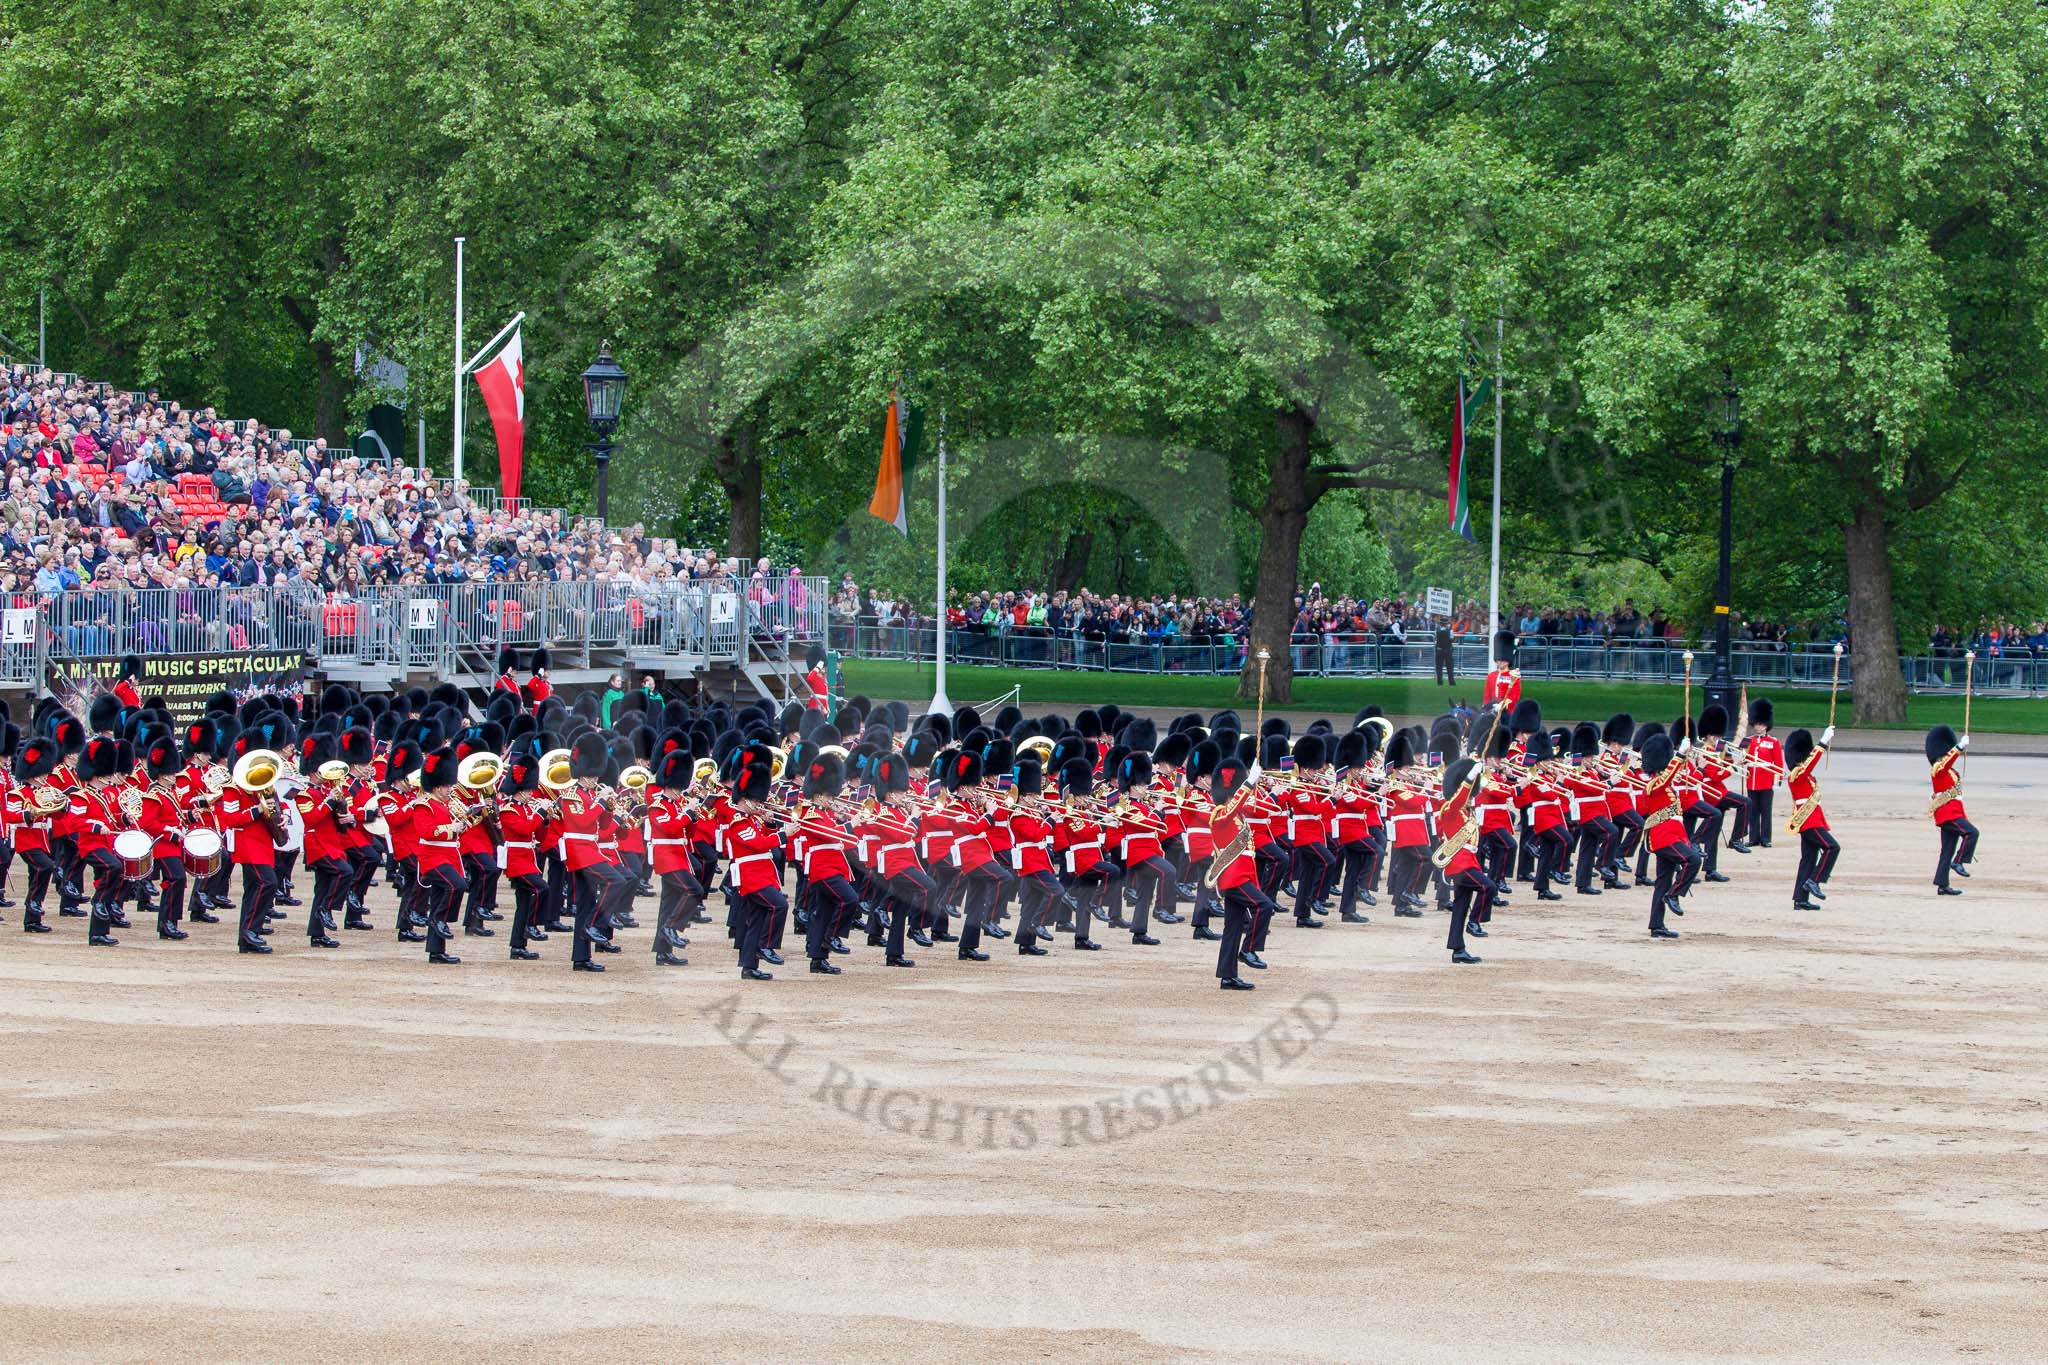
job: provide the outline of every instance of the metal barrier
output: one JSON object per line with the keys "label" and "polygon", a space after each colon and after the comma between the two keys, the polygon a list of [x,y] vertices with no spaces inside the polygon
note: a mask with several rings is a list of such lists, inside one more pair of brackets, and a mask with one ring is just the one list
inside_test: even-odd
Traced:
{"label": "metal barrier", "polygon": [[[948,662],[1039,669],[1193,675],[1235,675],[1243,668],[1244,644],[1237,636],[1222,636],[1208,642],[1094,637],[1035,628],[949,627]],[[1517,663],[1525,677],[1581,681],[1679,683],[1685,678],[1684,643],[1655,640],[1580,641],[1525,639],[1518,644]],[[1295,636],[1290,649],[1296,675],[1339,677],[1436,677],[1434,641],[1388,635],[1322,636]],[[1799,647],[1736,644],[1730,654],[1737,683],[1786,687],[1827,687],[1837,665],[1831,644]],[[935,629],[928,624],[905,626],[851,621],[833,618],[827,631],[832,648],[847,657],[932,663],[935,657]],[[2048,658],[1988,658],[1978,655],[1974,688],[1984,695],[2029,696],[2048,694]],[[1962,691],[1964,660],[1957,654],[1901,657],[1907,684],[1917,692]],[[1480,640],[1453,643],[1450,677],[1477,680],[1489,667],[1490,647]],[[1702,685],[1712,669],[1711,644],[1694,645],[1693,682]],[[1843,685],[1853,683],[1853,667],[1846,652],[1840,660]]]}
{"label": "metal barrier", "polygon": [[601,581],[378,586],[332,594],[301,584],[241,588],[135,589],[120,585],[14,599],[0,653],[0,684],[36,685],[50,660],[106,660],[128,653],[304,652],[319,665],[372,676],[426,673],[458,678],[478,656],[490,660],[501,646],[550,649],[559,667],[587,666],[596,652],[647,665],[689,668],[740,666],[788,652],[799,659],[804,646],[825,636],[825,579],[812,577],[755,600],[734,580],[670,580],[654,585]]}

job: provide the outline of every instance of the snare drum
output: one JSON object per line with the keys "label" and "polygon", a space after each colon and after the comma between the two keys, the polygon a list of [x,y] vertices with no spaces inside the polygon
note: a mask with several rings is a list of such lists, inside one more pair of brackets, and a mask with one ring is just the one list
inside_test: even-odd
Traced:
{"label": "snare drum", "polygon": [[116,834],[113,843],[113,852],[122,862],[124,876],[131,881],[146,880],[154,869],[153,837],[141,830],[127,830]]}
{"label": "snare drum", "polygon": [[188,875],[196,881],[212,875],[219,869],[223,845],[222,836],[213,829],[200,828],[189,830],[184,836],[182,842],[183,858]]}

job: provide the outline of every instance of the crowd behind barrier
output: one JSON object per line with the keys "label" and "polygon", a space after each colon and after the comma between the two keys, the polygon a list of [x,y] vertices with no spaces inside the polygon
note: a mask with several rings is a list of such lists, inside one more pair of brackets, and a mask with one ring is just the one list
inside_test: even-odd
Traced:
{"label": "crowd behind barrier", "polygon": [[[1071,632],[1010,631],[987,633],[948,630],[947,657],[950,663],[1040,669],[1199,676],[1239,674],[1244,664],[1245,644],[1236,638],[1194,644],[1093,639]],[[1600,682],[1681,682],[1685,676],[1684,652],[1693,648],[1692,680],[1702,685],[1712,670],[1711,643],[1614,641],[1592,643],[1535,636],[1520,642],[1516,660],[1525,677]],[[1452,647],[1452,669],[1441,670],[1432,640],[1331,641],[1319,635],[1296,635],[1290,650],[1296,676],[1478,679],[1487,669],[1489,646],[1471,638]],[[1738,684],[1827,687],[1837,666],[1832,645],[1768,646],[1737,644],[1731,647],[1731,668]],[[933,625],[871,625],[834,620],[829,645],[846,658],[934,662],[937,631]],[[2048,659],[1978,658],[1974,686],[1979,694],[2048,695]],[[1961,691],[1965,677],[1962,657],[1901,656],[1907,683],[1917,691]],[[1853,683],[1853,666],[1845,651],[1840,663],[1842,683]]]}

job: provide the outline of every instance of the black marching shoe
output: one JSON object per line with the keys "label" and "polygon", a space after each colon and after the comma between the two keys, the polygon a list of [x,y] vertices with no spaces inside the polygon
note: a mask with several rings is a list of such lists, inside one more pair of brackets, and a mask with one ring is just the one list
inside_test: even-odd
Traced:
{"label": "black marching shoe", "polygon": [[1679,932],[1666,928],[1660,927],[1651,929],[1649,933],[1653,938],[1676,939],[1680,937]]}
{"label": "black marching shoe", "polygon": [[89,936],[89,942],[91,946],[117,946],[119,941],[107,933],[95,933]]}
{"label": "black marching shoe", "polygon": [[1704,880],[1711,883],[1725,883],[1731,880],[1728,876],[1717,871],[1713,871],[1704,874]]}
{"label": "black marching shoe", "polygon": [[593,961],[582,961],[572,963],[573,970],[584,972],[602,972],[607,969],[602,965]]}
{"label": "black marching shoe", "polygon": [[594,951],[602,953],[618,954],[623,951],[620,945],[607,940],[603,942],[593,944]]}
{"label": "black marching shoe", "polygon": [[1541,901],[1561,901],[1565,898],[1559,893],[1546,889],[1537,892],[1537,899]]}
{"label": "black marching shoe", "polygon": [[931,935],[932,941],[940,943],[957,942],[959,937],[946,930],[940,930]]}
{"label": "black marching shoe", "polygon": [[187,933],[174,925],[158,928],[157,935],[160,939],[174,941],[184,940],[190,937]]}
{"label": "black marching shoe", "polygon": [[995,924],[991,924],[984,927],[984,932],[987,937],[999,940],[1010,938],[1010,931],[1002,926]]}
{"label": "black marching shoe", "polygon": [[1247,991],[1256,989],[1254,984],[1235,977],[1221,979],[1218,985],[1220,989],[1231,991]]}
{"label": "black marching shoe", "polygon": [[238,942],[238,951],[242,953],[261,954],[267,954],[273,952],[272,947],[259,938],[244,934]]}
{"label": "black marching shoe", "polygon": [[1466,935],[1483,938],[1489,936],[1486,930],[1479,923],[1468,923],[1465,931]]}
{"label": "black marching shoe", "polygon": [[479,910],[479,918],[486,921],[499,921],[504,918],[502,914],[495,909],[487,908]]}
{"label": "black marching shoe", "polygon": [[841,974],[842,969],[827,959],[812,959],[809,965],[809,971],[814,974],[832,975]]}
{"label": "black marching shoe", "polygon": [[1812,911],[1816,912],[1820,910],[1820,906],[1808,900],[1802,899],[1796,899],[1793,903],[1793,908],[1798,911]]}
{"label": "black marching shoe", "polygon": [[741,975],[744,980],[766,981],[774,979],[772,974],[757,968],[743,969]]}
{"label": "black marching shoe", "polygon": [[485,937],[495,936],[496,931],[490,928],[485,924],[479,922],[473,925],[465,926],[464,932],[466,936]]}
{"label": "black marching shoe", "polygon": [[1177,924],[1183,922],[1183,917],[1176,912],[1169,910],[1163,910],[1155,913],[1153,919],[1157,922],[1169,924]]}
{"label": "black marching shoe", "polygon": [[1589,884],[1575,888],[1578,895],[1597,896],[1603,894],[1602,889]]}
{"label": "black marching shoe", "polygon": [[1104,945],[1094,940],[1081,940],[1074,943],[1073,949],[1083,951],[1100,951]]}
{"label": "black marching shoe", "polygon": [[1240,952],[1238,960],[1243,964],[1256,969],[1265,969],[1267,965],[1258,953],[1250,950]]}
{"label": "black marching shoe", "polygon": [[341,946],[340,941],[325,934],[309,939],[309,946],[317,948],[337,948]]}
{"label": "black marching shoe", "polygon": [[426,935],[414,930],[404,930],[397,935],[398,941],[410,943],[418,943],[426,941]]}
{"label": "black marching shoe", "polygon": [[[1053,941],[1056,936],[1053,929],[1043,925],[1037,928],[1037,937],[1042,941]],[[1071,927],[1070,925],[1067,927],[1070,932]]]}
{"label": "black marching shoe", "polygon": [[1422,917],[1422,911],[1411,906],[1403,904],[1395,906],[1394,913],[1396,917],[1404,917],[1417,918]]}
{"label": "black marching shoe", "polygon": [[522,961],[530,961],[539,960],[539,954],[524,948],[512,948],[509,953],[509,960]]}
{"label": "black marching shoe", "polygon": [[833,954],[842,955],[850,955],[851,948],[843,939],[835,937],[829,941],[829,949]]}
{"label": "black marching shoe", "polygon": [[352,917],[344,920],[342,927],[343,931],[374,931],[375,926],[366,920],[359,918]]}
{"label": "black marching shoe", "polygon": [[1667,898],[1666,913],[1682,917],[1685,913],[1681,900],[1675,895]]}
{"label": "black marching shoe", "polygon": [[963,949],[958,951],[957,956],[960,960],[975,961],[989,961],[989,954],[978,949]]}
{"label": "black marching shoe", "polygon": [[1345,911],[1340,914],[1341,923],[1362,924],[1369,923],[1369,917],[1354,911]]}
{"label": "black marching shoe", "polygon": [[1221,941],[1222,935],[1210,928],[1205,927],[1194,930],[1193,938],[1198,941]]}
{"label": "black marching shoe", "polygon": [[52,927],[42,922],[41,918],[37,917],[23,924],[23,933],[48,933],[53,932]]}
{"label": "black marching shoe", "polygon": [[459,964],[460,960],[458,956],[444,952],[435,953],[431,951],[427,956],[427,960],[430,964],[445,965],[454,965]]}
{"label": "black marching shoe", "polygon": [[1951,871],[1953,875],[1962,877],[1967,879],[1972,875],[1966,866],[1961,864],[1951,864]]}
{"label": "black marching shoe", "polygon": [[1161,941],[1150,934],[1134,933],[1132,939],[1133,945],[1148,946],[1157,946]]}
{"label": "black marching shoe", "polygon": [[195,909],[190,914],[190,918],[194,923],[215,924],[220,922],[220,917],[205,909]]}
{"label": "black marching shoe", "polygon": [[1455,964],[1478,964],[1482,959],[1468,952],[1460,950],[1452,954],[1451,961]]}
{"label": "black marching shoe", "polygon": [[1017,951],[1019,955],[1029,955],[1042,956],[1049,955],[1048,950],[1030,941],[1020,941],[1017,945]]}
{"label": "black marching shoe", "polygon": [[1829,898],[1816,881],[1809,879],[1802,886],[1802,890],[1812,899],[1824,902]]}
{"label": "black marching shoe", "polygon": [[785,960],[778,950],[763,948],[759,953],[760,960],[775,966],[784,965]]}
{"label": "black marching shoe", "polygon": [[64,906],[60,905],[59,916],[80,918],[87,917],[87,911],[81,906],[76,905]]}
{"label": "black marching shoe", "polygon": [[912,942],[919,946],[928,948],[933,946],[933,938],[922,929],[912,929],[908,936]]}
{"label": "black marching shoe", "polygon": [[1955,888],[1951,886],[1943,886],[1937,888],[1937,894],[1943,896],[1959,896],[1963,894],[1959,888]]}
{"label": "black marching shoe", "polygon": [[1752,846],[1745,840],[1734,840],[1727,847],[1731,851],[1743,854],[1748,854],[1752,852]]}
{"label": "black marching shoe", "polygon": [[1318,929],[1324,926],[1322,921],[1304,917],[1298,917],[1295,922],[1297,928],[1308,929]]}
{"label": "black marching shoe", "polygon": [[916,966],[915,960],[901,956],[890,956],[885,959],[885,965],[891,967],[911,968]]}

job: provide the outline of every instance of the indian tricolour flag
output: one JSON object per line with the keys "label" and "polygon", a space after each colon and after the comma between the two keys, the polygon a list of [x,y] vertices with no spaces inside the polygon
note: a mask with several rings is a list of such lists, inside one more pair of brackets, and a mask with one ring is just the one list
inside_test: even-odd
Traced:
{"label": "indian tricolour flag", "polygon": [[890,523],[901,533],[907,534],[907,488],[921,444],[922,412],[900,396],[900,390],[893,390],[885,411],[880,462],[875,489],[869,508],[870,514]]}
{"label": "indian tricolour flag", "polygon": [[[1447,501],[1449,527],[1469,542],[1473,541],[1467,486],[1468,436],[1475,418],[1480,417],[1492,397],[1492,379],[1483,375],[1476,383],[1468,376],[1462,374],[1458,381],[1449,460]],[[1470,369],[1481,369],[1484,361],[1474,353],[1470,360]]]}

